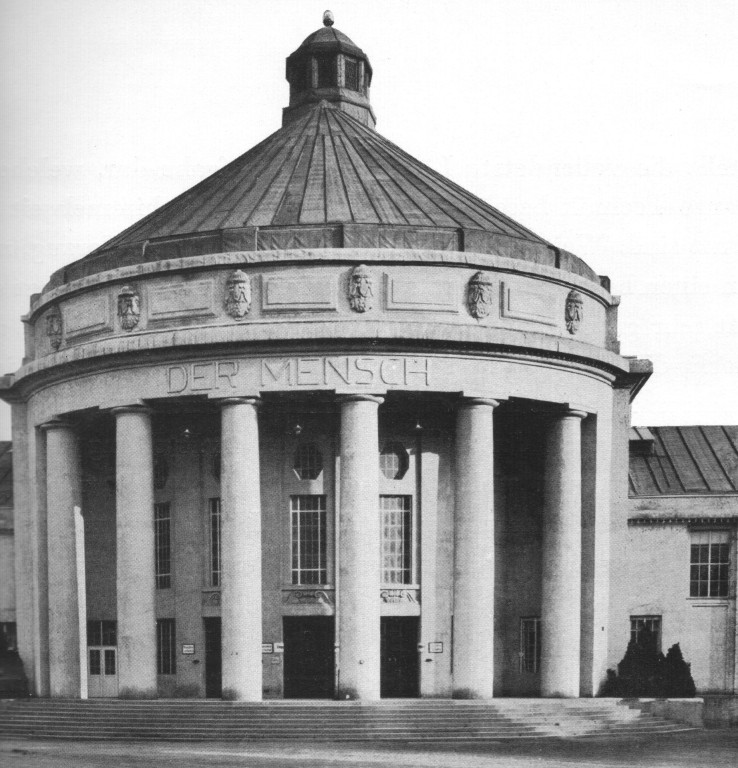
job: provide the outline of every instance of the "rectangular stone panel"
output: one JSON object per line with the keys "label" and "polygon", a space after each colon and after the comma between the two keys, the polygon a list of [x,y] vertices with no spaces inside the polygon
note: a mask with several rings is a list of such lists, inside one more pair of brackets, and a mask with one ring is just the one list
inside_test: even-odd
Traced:
{"label": "rectangular stone panel", "polygon": [[453,313],[459,313],[459,307],[456,298],[456,288],[450,281],[442,280],[419,280],[415,278],[395,277],[385,274],[387,303],[387,310],[422,311]]}
{"label": "rectangular stone panel", "polygon": [[[557,297],[553,292],[544,288],[537,289],[523,288],[502,282],[501,287],[501,317],[520,320],[553,326],[558,326]],[[563,302],[560,310],[563,317]]]}
{"label": "rectangular stone panel", "polygon": [[214,312],[214,286],[212,280],[200,280],[202,281],[185,282],[158,288],[151,288],[149,295],[149,312],[152,321],[191,317],[212,316]]}
{"label": "rectangular stone panel", "polygon": [[317,248],[342,247],[342,234],[340,226],[324,226],[322,227],[310,227],[263,229],[259,227],[257,237],[257,250],[279,250]]}
{"label": "rectangular stone panel", "polygon": [[268,277],[264,279],[262,295],[262,307],[263,311],[280,312],[309,311],[335,311],[337,307],[336,285],[334,279],[323,277],[304,277],[297,279],[289,279],[278,277]]}
{"label": "rectangular stone panel", "polygon": [[110,331],[112,327],[112,316],[110,306],[110,299],[108,295],[99,295],[74,300],[64,307],[63,318],[65,334],[67,339],[89,334]]}

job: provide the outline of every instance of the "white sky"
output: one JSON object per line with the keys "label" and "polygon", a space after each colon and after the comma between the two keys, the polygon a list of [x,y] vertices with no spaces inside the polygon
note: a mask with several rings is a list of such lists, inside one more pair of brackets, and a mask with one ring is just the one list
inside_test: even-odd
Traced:
{"label": "white sky", "polygon": [[[733,0],[456,0],[377,0],[329,2],[339,28],[368,53],[374,69],[372,100],[381,134],[549,240],[583,258],[599,273],[611,276],[614,293],[621,295],[620,332],[623,353],[653,359],[656,372],[635,402],[634,424],[738,423],[738,342],[738,4]],[[277,130],[288,95],[283,59],[320,25],[325,4],[301,0],[0,0],[0,169],[0,373],[17,370],[22,356],[22,316],[32,292],[40,291],[52,271],[81,256]],[[0,440],[10,436],[8,407],[0,404]]]}

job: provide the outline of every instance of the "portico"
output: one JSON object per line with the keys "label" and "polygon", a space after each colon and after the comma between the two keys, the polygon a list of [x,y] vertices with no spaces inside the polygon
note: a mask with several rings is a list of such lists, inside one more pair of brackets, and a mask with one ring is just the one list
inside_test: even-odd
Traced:
{"label": "portico", "polygon": [[[99,540],[101,525],[115,525],[116,556],[94,564],[87,577],[90,611],[117,622],[117,689],[130,695],[154,695],[162,680],[157,620],[169,608],[183,627],[217,614],[221,623],[223,696],[247,701],[275,695],[284,684],[281,656],[263,651],[281,643],[283,618],[328,616],[334,624],[335,663],[331,689],[338,698],[380,699],[383,668],[381,626],[393,617],[409,617],[416,677],[414,693],[491,699],[509,689],[506,677],[520,673],[509,625],[510,584],[540,601],[541,623],[559,641],[539,659],[542,694],[579,696],[581,609],[580,588],[582,526],[580,424],[589,414],[551,404],[394,389],[378,394],[304,390],[265,391],[262,396],[177,400],[177,416],[165,399],[114,407],[104,413],[71,412],[45,426],[48,487],[68,487],[65,499],[55,490],[49,496],[49,516],[69,507],[75,486],[91,539]],[[538,532],[518,546],[541,550],[539,565],[532,557],[521,587],[518,565],[500,552],[524,500],[515,496],[516,454],[524,445],[541,455],[524,472],[537,475],[545,490],[543,506],[525,513]],[[210,486],[205,496],[219,499],[218,588],[207,582],[214,542],[182,512],[178,497],[199,494],[199,516],[203,517],[203,485]],[[60,618],[73,629],[49,636],[52,648],[62,640],[69,651],[51,656],[51,670],[71,679],[65,695],[73,695],[78,668],[75,599],[54,600]],[[293,500],[325,499],[321,536],[332,536],[329,548],[298,551],[297,535],[316,535],[316,526],[300,529]],[[169,587],[162,590],[157,579],[160,543],[152,510],[160,503],[171,504]],[[98,448],[85,443],[92,434],[99,444],[103,433],[115,456],[115,489],[99,481]],[[322,455],[315,479],[295,479],[295,450],[309,445]],[[400,525],[400,540],[391,538],[384,500],[407,505],[407,521]],[[407,471],[398,480],[385,473],[385,454],[398,448],[406,451]],[[293,575],[297,555],[322,559],[323,576]],[[197,660],[205,664],[202,627],[178,634],[176,650],[194,640]],[[74,557],[65,561],[55,558],[54,583],[63,584],[73,579]],[[192,592],[180,582],[185,557],[198,572],[199,589]],[[55,546],[74,534],[70,516],[53,524]],[[113,579],[117,612],[105,605],[99,584]],[[188,468],[172,499],[172,476],[178,463]],[[406,366],[404,357],[378,361],[375,370]],[[423,493],[440,484],[456,488],[449,497]],[[95,508],[113,502],[115,511],[105,524]],[[425,357],[424,371],[440,371],[444,363]],[[387,581],[390,566],[407,569],[396,582]],[[525,608],[516,604],[515,630]],[[300,360],[289,359],[287,366],[299,370]],[[162,377],[168,385],[170,365]]]}

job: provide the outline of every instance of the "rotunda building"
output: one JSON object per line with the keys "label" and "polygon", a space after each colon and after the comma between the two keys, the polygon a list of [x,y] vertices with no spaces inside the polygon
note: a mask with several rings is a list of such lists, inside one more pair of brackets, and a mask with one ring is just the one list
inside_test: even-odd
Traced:
{"label": "rotunda building", "polygon": [[286,61],[290,95],[280,129],[225,167],[52,277],[26,315],[26,357],[17,373],[3,378],[0,396],[13,405],[18,603],[18,645],[37,696],[193,696],[241,699],[426,697],[589,696],[596,694],[607,664],[611,513],[627,490],[629,402],[651,373],[649,363],[619,356],[617,302],[605,277],[418,161],[377,133],[369,97],[372,69],[367,55],[327,19]]}

